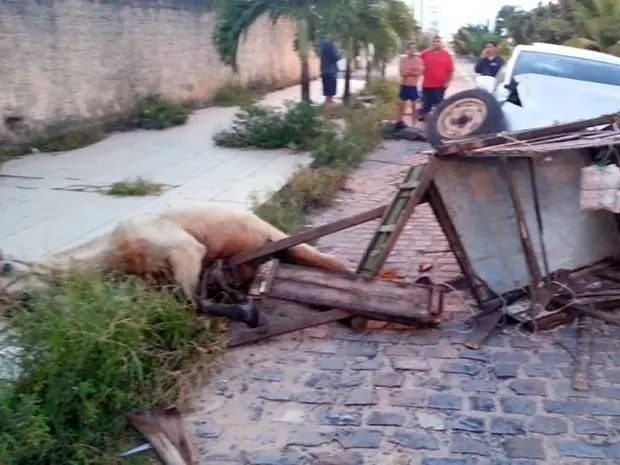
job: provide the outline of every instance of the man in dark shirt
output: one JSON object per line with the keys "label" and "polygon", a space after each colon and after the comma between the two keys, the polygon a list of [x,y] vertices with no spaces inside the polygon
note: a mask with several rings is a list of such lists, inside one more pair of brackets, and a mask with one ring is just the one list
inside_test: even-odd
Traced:
{"label": "man in dark shirt", "polygon": [[338,62],[342,57],[342,53],[334,43],[338,37],[335,32],[330,39],[322,40],[320,48],[320,61],[322,85],[323,89],[323,94],[325,98],[324,107],[324,119],[327,120],[331,118],[331,110],[333,98],[335,96],[337,88]]}
{"label": "man in dark shirt", "polygon": [[505,62],[499,54],[498,48],[496,42],[490,41],[483,51],[480,58],[475,66],[475,72],[483,76],[488,76],[495,77],[499,70]]}

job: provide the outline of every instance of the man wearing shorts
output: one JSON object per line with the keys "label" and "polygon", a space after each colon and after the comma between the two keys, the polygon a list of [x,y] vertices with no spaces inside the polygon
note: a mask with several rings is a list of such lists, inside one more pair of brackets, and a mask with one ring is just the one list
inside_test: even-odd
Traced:
{"label": "man wearing shorts", "polygon": [[417,85],[424,66],[422,61],[418,56],[415,42],[410,42],[407,44],[406,57],[401,58],[400,67],[401,83],[399,97],[397,116],[395,128],[398,130],[406,127],[403,117],[406,105],[409,100],[412,104],[413,112],[415,116],[415,106],[419,96]]}
{"label": "man wearing shorts", "polygon": [[323,90],[323,94],[325,98],[324,107],[324,119],[329,120],[331,116],[332,101],[337,89],[338,62],[342,57],[342,52],[336,47],[335,42],[338,37],[335,32],[330,39],[325,39],[321,42],[320,51],[320,57],[321,77]]}
{"label": "man wearing shorts", "polygon": [[421,114],[421,119],[425,119],[428,114],[434,107],[443,101],[446,89],[450,83],[452,79],[454,71],[454,63],[451,55],[443,46],[442,41],[440,36],[435,36],[432,41],[431,48],[424,50],[420,56],[424,64],[422,95],[422,100],[423,104]]}

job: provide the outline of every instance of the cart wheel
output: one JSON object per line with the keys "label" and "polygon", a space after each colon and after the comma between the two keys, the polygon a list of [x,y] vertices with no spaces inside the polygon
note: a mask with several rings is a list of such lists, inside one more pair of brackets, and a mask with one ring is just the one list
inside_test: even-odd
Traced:
{"label": "cart wheel", "polygon": [[427,118],[427,139],[435,148],[452,140],[462,139],[487,134],[497,133],[505,130],[505,123],[503,113],[499,103],[492,94],[482,89],[471,89],[457,93],[441,102]]}

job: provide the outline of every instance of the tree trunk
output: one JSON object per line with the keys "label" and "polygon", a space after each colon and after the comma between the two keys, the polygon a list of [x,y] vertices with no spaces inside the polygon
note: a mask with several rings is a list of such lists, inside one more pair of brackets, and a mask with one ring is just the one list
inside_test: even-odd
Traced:
{"label": "tree trunk", "polygon": [[371,79],[372,65],[369,49],[367,47],[366,56],[366,72],[365,77],[366,83],[369,83]]}
{"label": "tree trunk", "polygon": [[343,101],[345,104],[349,102],[350,98],[351,90],[350,91],[351,77],[351,59],[347,57],[346,61],[345,74],[345,81],[343,97]]}
{"label": "tree trunk", "polygon": [[309,48],[308,25],[306,18],[300,18],[298,21],[298,31],[299,53],[301,65],[301,75],[300,79],[301,89],[301,100],[305,102],[310,102],[310,83],[309,60],[308,61],[309,53]]}
{"label": "tree trunk", "polygon": [[384,79],[386,78],[386,64],[387,63],[383,62],[381,64],[381,78]]}

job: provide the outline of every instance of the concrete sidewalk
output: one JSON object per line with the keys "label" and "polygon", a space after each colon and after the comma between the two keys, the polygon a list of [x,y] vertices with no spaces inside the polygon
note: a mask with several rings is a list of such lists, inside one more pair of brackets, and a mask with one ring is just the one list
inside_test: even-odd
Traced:
{"label": "concrete sidewalk", "polygon": [[[212,135],[231,124],[237,108],[211,107],[193,113],[186,125],[162,131],[135,131],[113,134],[97,144],[66,153],[29,155],[6,163],[0,167],[0,250],[22,258],[34,258],[78,244],[111,229],[120,219],[140,213],[207,203],[219,204],[235,209],[250,209],[250,196],[256,193],[263,194],[281,188],[300,165],[307,165],[310,160],[307,154],[295,154],[285,150],[264,151],[231,149],[214,146]],[[114,198],[93,192],[70,190],[83,188],[92,189],[137,176],[170,186],[163,195],[152,197]],[[288,100],[299,100],[300,86],[296,86],[268,94],[260,104],[279,106]],[[311,98],[316,103],[322,102],[320,81],[311,83]],[[353,92],[361,89],[365,83],[359,80],[351,82]],[[344,81],[339,79],[338,92],[342,93]]]}

